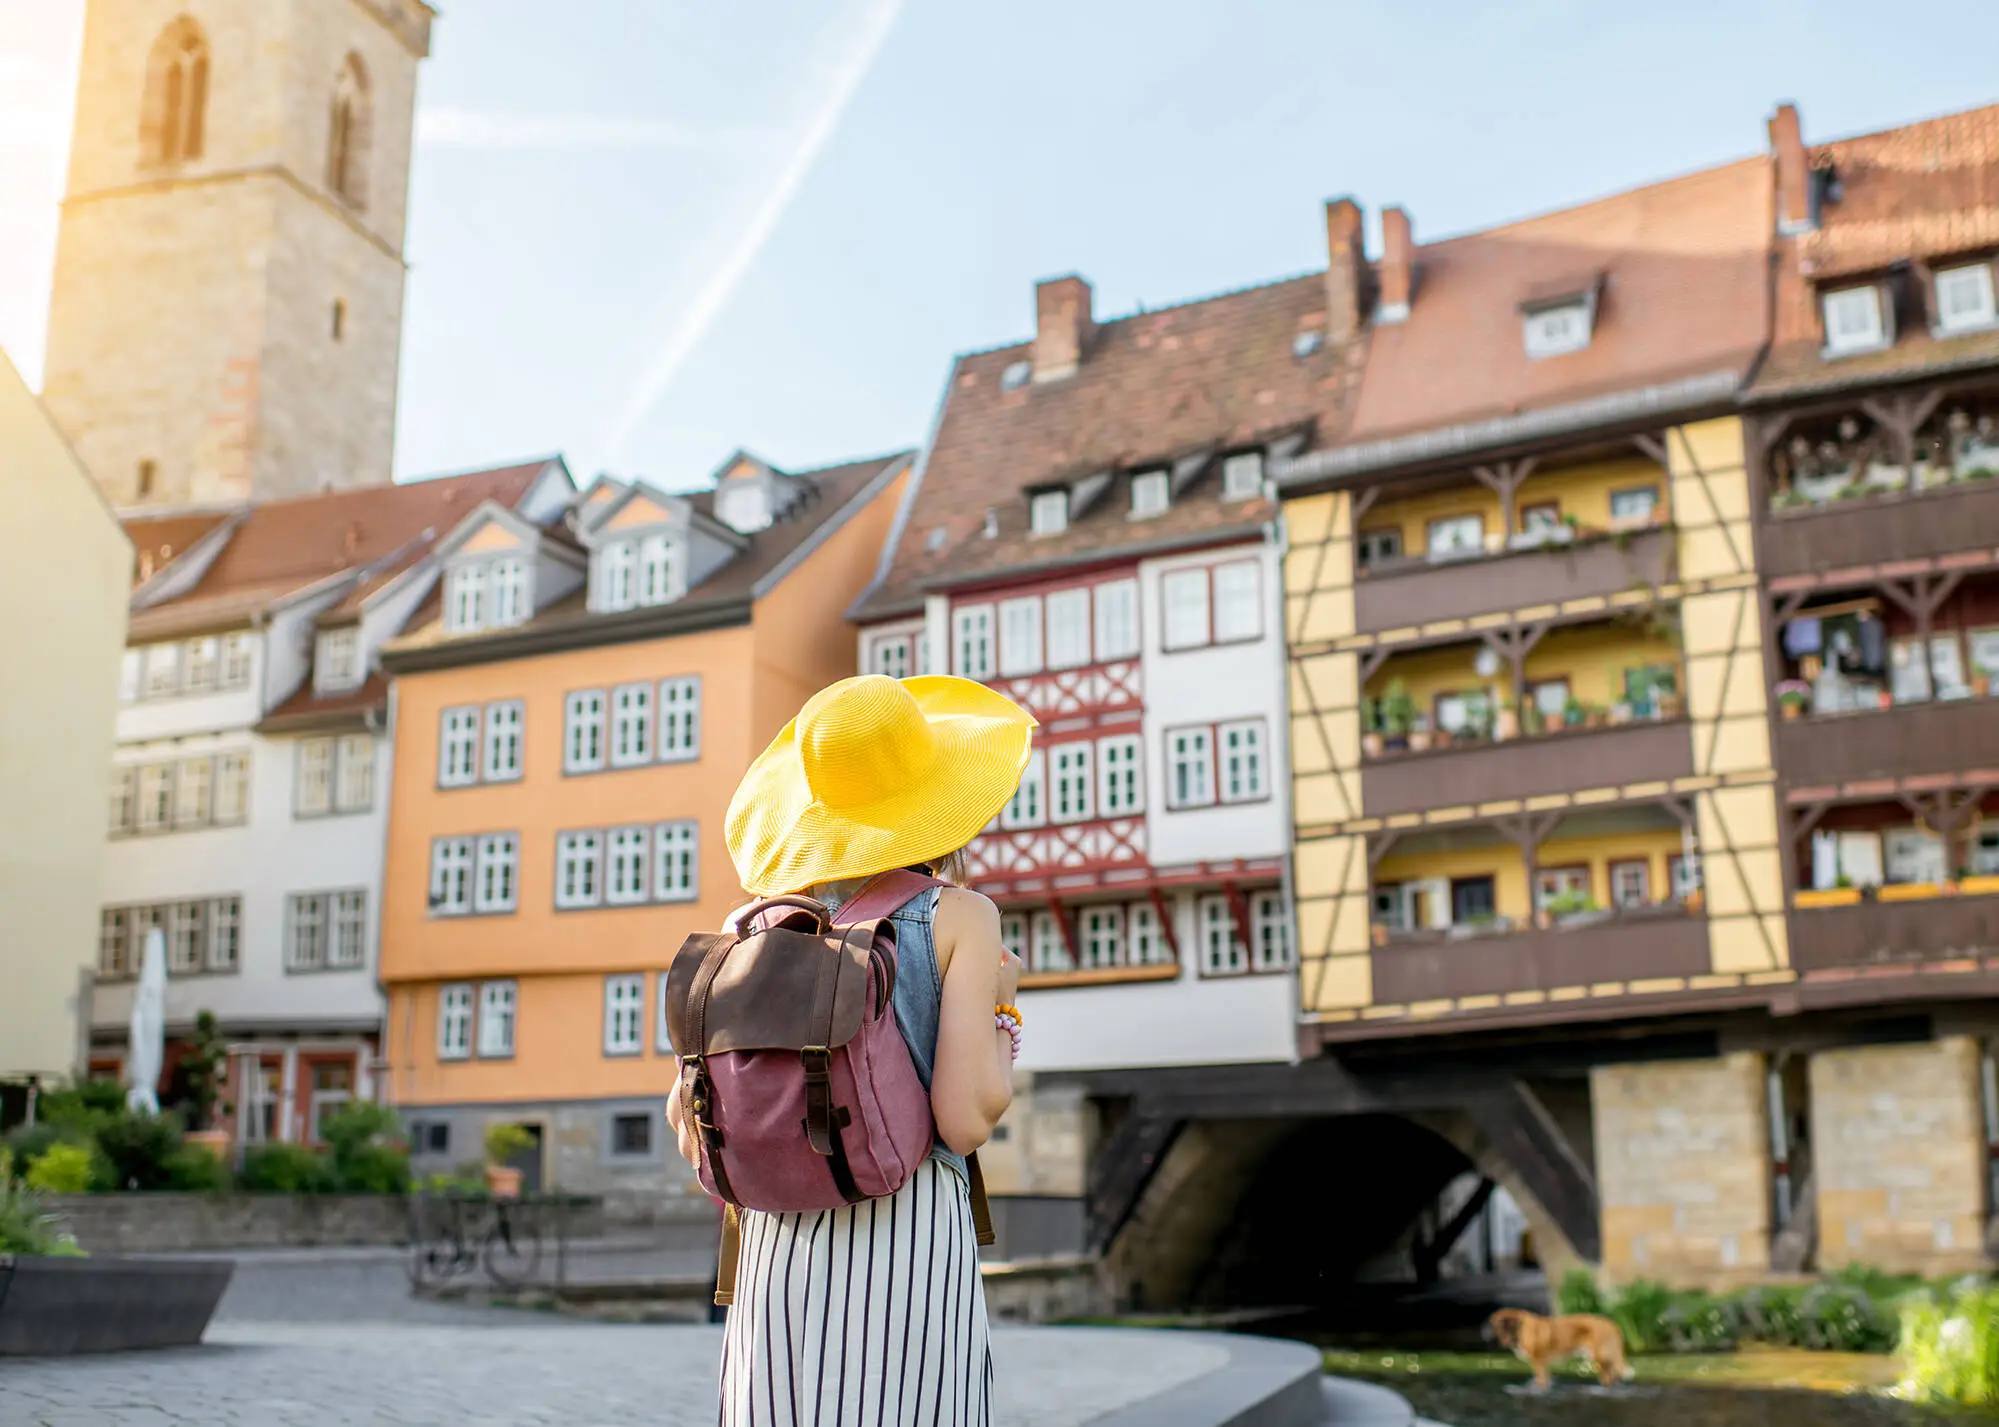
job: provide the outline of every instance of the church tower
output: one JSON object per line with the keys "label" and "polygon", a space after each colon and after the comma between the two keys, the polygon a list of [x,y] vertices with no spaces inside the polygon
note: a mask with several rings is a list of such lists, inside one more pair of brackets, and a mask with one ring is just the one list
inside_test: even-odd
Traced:
{"label": "church tower", "polygon": [[54,279],[43,401],[109,499],[120,507],[261,500],[390,481],[404,282],[403,246],[417,66],[427,54],[434,11],[421,0],[88,0],[72,154]]}

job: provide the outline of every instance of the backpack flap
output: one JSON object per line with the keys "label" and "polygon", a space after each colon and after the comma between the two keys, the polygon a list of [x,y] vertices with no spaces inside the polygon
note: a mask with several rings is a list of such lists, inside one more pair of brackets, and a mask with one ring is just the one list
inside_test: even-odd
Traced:
{"label": "backpack flap", "polygon": [[[677,1052],[684,1057],[761,1050],[803,1051],[808,1046],[832,1048],[846,1045],[858,1032],[867,1010],[875,923],[843,929],[824,936],[783,924],[739,938],[729,933],[698,933],[686,939],[669,968],[666,992],[668,1031]],[[821,985],[830,971],[831,986]]]}

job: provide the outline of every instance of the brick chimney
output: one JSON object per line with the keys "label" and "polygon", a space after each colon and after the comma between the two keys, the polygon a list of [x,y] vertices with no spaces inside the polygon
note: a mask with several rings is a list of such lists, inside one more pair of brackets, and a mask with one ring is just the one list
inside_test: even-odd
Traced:
{"label": "brick chimney", "polygon": [[1032,352],[1032,377],[1035,382],[1058,380],[1075,374],[1085,356],[1094,332],[1091,286],[1079,276],[1072,275],[1036,284],[1037,329]]}
{"label": "brick chimney", "polygon": [[1815,227],[1810,194],[1811,177],[1801,133],[1800,116],[1794,103],[1781,104],[1767,124],[1774,166],[1777,228],[1782,236],[1805,232]]}
{"label": "brick chimney", "polygon": [[1382,214],[1383,253],[1377,268],[1379,290],[1374,319],[1377,324],[1399,323],[1409,315],[1413,284],[1413,244],[1411,223],[1407,212],[1399,207],[1387,207]]}
{"label": "brick chimney", "polygon": [[1330,344],[1342,344],[1352,340],[1358,329],[1361,312],[1363,276],[1365,267],[1361,209],[1351,197],[1327,201],[1325,210],[1328,250],[1328,265],[1325,280],[1327,306],[1326,337]]}

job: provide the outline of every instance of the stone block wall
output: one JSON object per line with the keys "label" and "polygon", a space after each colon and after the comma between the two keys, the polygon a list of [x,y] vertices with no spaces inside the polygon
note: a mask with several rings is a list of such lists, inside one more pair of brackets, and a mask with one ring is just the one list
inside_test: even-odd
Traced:
{"label": "stone block wall", "polygon": [[1969,1037],[1952,1037],[1923,1044],[1853,1048],[1815,1055],[1810,1066],[1814,1164],[1820,1269],[1865,1264],[1892,1271],[1944,1274],[1984,1267],[1985,1153],[1978,1044]]}
{"label": "stone block wall", "polygon": [[1679,1286],[1726,1287],[1760,1278],[1769,1268],[1771,1197],[1764,1058],[1743,1052],[1714,1060],[1600,1067],[1591,1076],[1596,1170],[1601,1212],[1604,1274],[1616,1282],[1645,1276]]}

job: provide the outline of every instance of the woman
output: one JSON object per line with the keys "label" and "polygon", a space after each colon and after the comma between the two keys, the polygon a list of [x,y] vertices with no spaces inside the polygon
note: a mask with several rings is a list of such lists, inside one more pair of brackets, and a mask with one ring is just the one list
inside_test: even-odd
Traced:
{"label": "woman", "polygon": [[[1001,944],[998,912],[987,898],[956,885],[928,889],[894,914],[898,951],[893,1002],[897,1020],[931,1100],[939,1141],[908,1183],[892,1196],[826,1212],[782,1215],[743,1211],[736,1298],[728,1316],[721,1381],[723,1427],[805,1422],[987,1424],[992,1368],[965,1157],[984,1144],[1010,1102],[1019,1020],[1013,1006],[1021,965]],[[945,677],[890,678],[873,674],[842,681],[815,695],[754,763],[734,795],[727,819],[728,846],[744,888],[759,897],[802,891],[837,908],[880,872],[913,867],[953,884],[963,880],[963,850],[1009,802],[1027,763],[1035,720],[1011,701],[972,681]],[[699,1147],[673,1096],[667,1109],[682,1155],[699,1168]]]}

